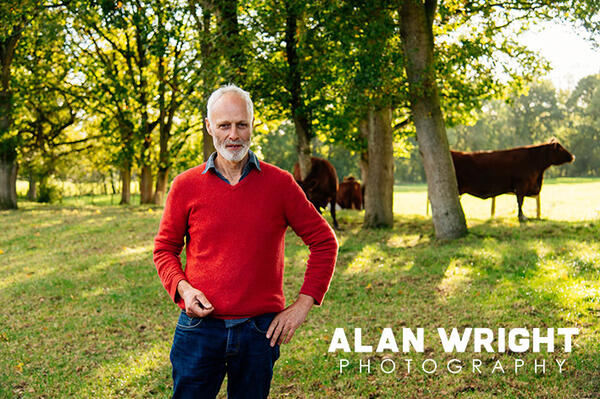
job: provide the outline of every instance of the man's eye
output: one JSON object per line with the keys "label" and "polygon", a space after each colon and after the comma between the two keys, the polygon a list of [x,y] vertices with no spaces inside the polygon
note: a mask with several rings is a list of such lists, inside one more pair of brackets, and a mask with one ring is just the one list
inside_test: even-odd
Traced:
{"label": "man's eye", "polygon": [[220,127],[218,128],[223,129],[228,129],[230,128],[230,124],[222,124],[218,126]]}
{"label": "man's eye", "polygon": [[248,124],[246,123],[239,123],[237,126],[240,128],[247,128],[248,126]]}

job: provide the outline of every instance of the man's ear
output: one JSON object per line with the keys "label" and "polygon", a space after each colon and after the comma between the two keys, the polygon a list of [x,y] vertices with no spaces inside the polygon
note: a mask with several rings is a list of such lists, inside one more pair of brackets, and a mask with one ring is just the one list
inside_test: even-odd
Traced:
{"label": "man's ear", "polygon": [[206,129],[210,136],[211,135],[212,137],[212,134],[210,122],[208,118],[205,118],[205,123]]}

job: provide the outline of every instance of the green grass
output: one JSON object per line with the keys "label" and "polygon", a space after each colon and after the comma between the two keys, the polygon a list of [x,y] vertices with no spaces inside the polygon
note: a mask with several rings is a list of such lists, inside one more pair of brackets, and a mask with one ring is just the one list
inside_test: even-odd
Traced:
{"label": "green grass", "polygon": [[[271,390],[273,398],[359,398],[440,397],[481,398],[504,397],[515,398],[600,397],[600,253],[598,213],[600,193],[600,180],[561,180],[547,182],[542,193],[542,220],[519,225],[512,197],[508,196],[505,214],[498,202],[496,219],[489,220],[489,201],[462,197],[471,234],[454,242],[436,242],[430,220],[425,217],[425,186],[399,186],[395,195],[396,219],[394,229],[362,230],[362,212],[340,211],[342,230],[338,235],[341,247],[336,272],[323,306],[314,309],[291,343],[282,348]],[[152,260],[152,243],[162,211],[161,207],[104,205],[109,198],[96,198],[93,206],[83,197],[65,200],[61,206],[21,202],[19,211],[1,211],[0,260],[0,398],[125,398],[168,397],[171,387],[169,351],[178,309],[171,303],[158,278]],[[437,327],[451,328],[580,327],[572,352],[564,354],[560,343],[555,353],[533,353],[475,354],[470,347],[465,354],[445,354],[433,338]],[[327,352],[334,328],[344,327],[351,341],[354,327],[363,327],[364,342],[375,346],[382,327],[392,327],[400,344],[402,327],[426,328],[425,353],[344,354]],[[307,250],[292,232],[287,232],[285,295],[293,300],[302,282]],[[482,375],[472,373],[468,363],[462,373],[453,375],[445,371],[445,362],[454,357],[469,362],[473,357],[483,360]],[[562,376],[550,365],[546,374],[535,374],[531,368],[534,360],[567,359]],[[434,358],[441,367],[431,376],[417,369],[425,358]],[[396,372],[384,375],[377,367],[386,356],[396,361]],[[358,361],[372,359],[372,374],[359,373]],[[341,376],[337,370],[339,358],[347,358],[352,363]],[[490,373],[496,359],[502,360],[507,374]],[[522,372],[516,375],[511,367],[516,357],[525,360]],[[404,358],[413,358],[413,373],[407,374]],[[525,213],[534,216],[535,201]]]}

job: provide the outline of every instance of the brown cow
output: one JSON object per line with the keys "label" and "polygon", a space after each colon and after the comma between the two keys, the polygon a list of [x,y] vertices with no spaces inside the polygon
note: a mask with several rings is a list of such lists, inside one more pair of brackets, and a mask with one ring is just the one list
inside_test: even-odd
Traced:
{"label": "brown cow", "polygon": [[329,204],[334,228],[339,230],[335,212],[335,205],[338,186],[338,177],[335,169],[329,161],[311,156],[311,170],[307,177],[302,182],[298,162],[294,166],[294,170],[293,174],[295,179],[305,192],[308,198],[313,204],[319,212]]}
{"label": "brown cow", "polygon": [[519,221],[527,220],[522,211],[522,204],[525,196],[537,196],[541,189],[544,171],[552,165],[559,165],[573,161],[575,157],[553,138],[547,143],[498,151],[461,152],[451,151],[457,178],[459,194],[467,193],[483,199],[507,193],[515,193],[517,197]]}
{"label": "brown cow", "polygon": [[339,188],[337,192],[337,202],[342,209],[354,209],[358,210],[362,209],[363,205],[363,199],[361,185],[356,181],[354,177],[350,176],[345,178],[339,185]]}

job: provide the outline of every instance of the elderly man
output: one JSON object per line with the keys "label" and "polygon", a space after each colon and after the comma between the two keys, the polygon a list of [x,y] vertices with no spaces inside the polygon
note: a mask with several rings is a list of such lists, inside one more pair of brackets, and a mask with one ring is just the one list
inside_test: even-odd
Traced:
{"label": "elderly man", "polygon": [[[289,173],[260,160],[249,150],[253,125],[253,106],[249,94],[236,86],[230,85],[216,90],[208,100],[206,125],[217,151],[207,161],[176,176],[170,189],[158,233],[155,238],[154,259],[160,279],[174,302],[182,309],[175,331],[170,357],[173,368],[174,398],[215,398],[226,374],[228,378],[227,393],[231,398],[264,398],[268,396],[274,362],[279,358],[279,344],[288,343],[314,304],[320,304],[328,288],[335,265],[338,245],[333,231],[309,201]],[[303,284],[294,303],[286,308],[283,292],[284,254],[284,235],[289,225],[309,247],[310,252]],[[180,256],[186,237],[186,265],[183,271]]]}

